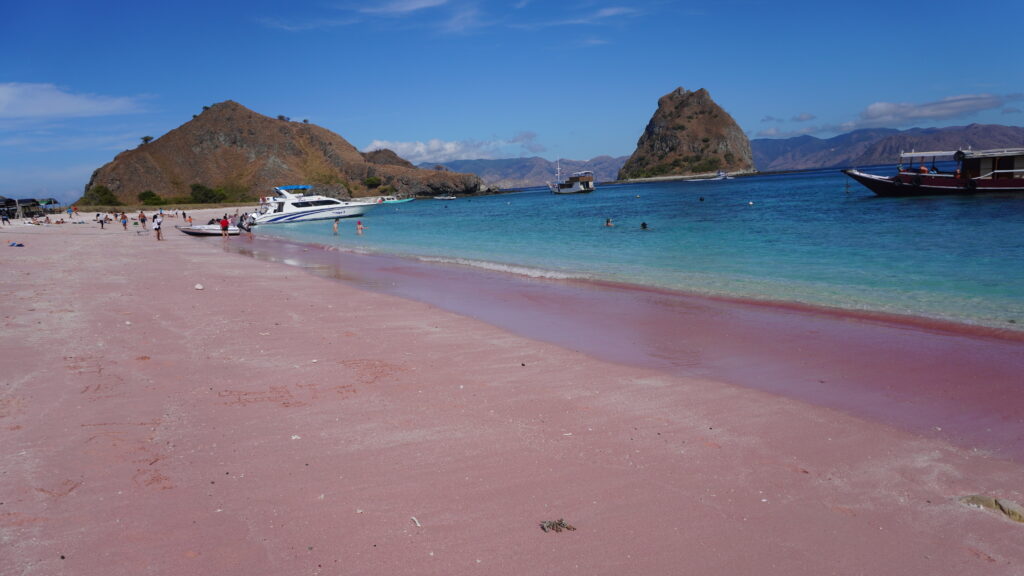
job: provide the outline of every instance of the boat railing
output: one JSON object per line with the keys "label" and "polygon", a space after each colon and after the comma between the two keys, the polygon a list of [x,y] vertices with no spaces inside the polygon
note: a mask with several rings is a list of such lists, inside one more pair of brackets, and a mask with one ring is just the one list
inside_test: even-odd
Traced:
{"label": "boat railing", "polygon": [[973,178],[977,179],[992,178],[997,174],[1020,174],[1024,175],[1024,169],[1008,169],[1004,170],[994,170],[982,175]]}

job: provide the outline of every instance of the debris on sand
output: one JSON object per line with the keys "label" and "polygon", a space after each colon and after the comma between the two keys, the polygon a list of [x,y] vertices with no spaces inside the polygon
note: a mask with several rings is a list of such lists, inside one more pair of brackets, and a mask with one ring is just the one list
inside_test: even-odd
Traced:
{"label": "debris on sand", "polygon": [[553,531],[556,532],[562,532],[563,530],[572,531],[576,531],[575,527],[565,522],[564,519],[561,518],[556,521],[542,521],[540,524],[541,529],[545,532]]}
{"label": "debris on sand", "polygon": [[1024,508],[1015,502],[1008,500],[985,495],[975,494],[960,498],[961,502],[969,506],[991,510],[1000,514],[1016,522],[1024,522]]}

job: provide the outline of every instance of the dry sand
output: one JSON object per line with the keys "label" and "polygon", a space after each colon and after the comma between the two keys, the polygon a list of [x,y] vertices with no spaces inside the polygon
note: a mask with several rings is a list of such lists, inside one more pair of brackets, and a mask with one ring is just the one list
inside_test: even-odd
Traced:
{"label": "dry sand", "polygon": [[[521,336],[426,304],[350,287],[285,265],[254,260],[223,249],[223,240],[185,237],[169,221],[164,243],[144,234],[91,224],[0,227],[0,285],[3,363],[0,369],[0,575],[524,574],[1017,575],[1024,573],[1024,524],[960,503],[960,497],[979,493],[1024,503],[1024,464],[765,391],[606,361]],[[539,523],[564,518],[576,531],[543,532]]]}

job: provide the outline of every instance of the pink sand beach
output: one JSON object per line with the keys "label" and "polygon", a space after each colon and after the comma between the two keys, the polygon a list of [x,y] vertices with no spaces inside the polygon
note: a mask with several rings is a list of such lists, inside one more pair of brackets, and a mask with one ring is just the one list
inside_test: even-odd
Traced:
{"label": "pink sand beach", "polygon": [[[0,575],[526,574],[1017,575],[1024,573],[1024,525],[1001,513],[961,502],[970,494],[996,499],[1011,513],[1024,499],[1024,344],[1018,335],[607,286],[531,281],[237,238],[191,238],[177,232],[169,218],[163,243],[147,233],[93,224],[0,227],[0,285],[3,363],[0,367]],[[541,522],[562,520],[576,530],[543,531]],[[291,250],[307,250],[303,266],[288,265]]]}

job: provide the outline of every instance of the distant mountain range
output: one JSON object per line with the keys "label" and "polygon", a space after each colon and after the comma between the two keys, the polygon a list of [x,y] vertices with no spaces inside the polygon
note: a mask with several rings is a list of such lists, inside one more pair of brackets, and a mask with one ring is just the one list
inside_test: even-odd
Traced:
{"label": "distant mountain range", "polygon": [[[967,126],[939,128],[914,128],[903,131],[883,128],[858,130],[827,139],[805,136],[783,139],[755,139],[750,141],[755,168],[761,172],[863,166],[895,163],[901,151],[1009,148],[1024,147],[1024,127],[972,124]],[[438,165],[452,171],[478,175],[485,184],[506,189],[541,186],[554,179],[557,163],[537,157],[524,158],[461,160],[440,163],[426,162],[419,164],[419,168],[435,169]],[[562,174],[585,170],[593,171],[598,182],[614,181],[629,157],[600,156],[587,161],[560,159]]]}
{"label": "distant mountain range", "polygon": [[[557,168],[556,162],[537,157],[523,158],[456,160],[442,163],[434,162],[425,162],[418,165],[419,168],[433,169],[439,166],[455,172],[475,174],[488,186],[496,186],[504,189],[542,186],[554,180]],[[562,159],[558,160],[563,175],[585,170],[594,171],[595,179],[600,182],[615,180],[627,157],[599,156],[585,161]]]}
{"label": "distant mountain range", "polygon": [[972,124],[971,125],[941,128],[914,128],[902,131],[891,129],[868,129],[858,130],[827,139],[805,136],[786,139],[753,139],[751,145],[755,165],[758,171],[771,171],[860,166],[895,163],[901,151],[931,151],[940,150],[1009,148],[1024,147],[1024,127]]}

